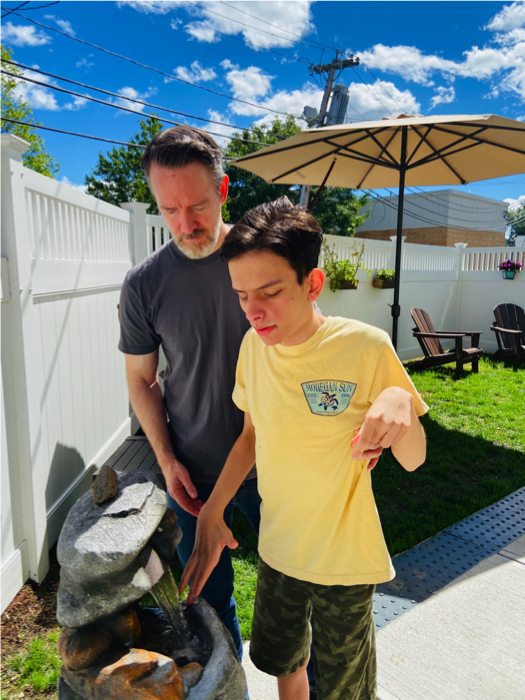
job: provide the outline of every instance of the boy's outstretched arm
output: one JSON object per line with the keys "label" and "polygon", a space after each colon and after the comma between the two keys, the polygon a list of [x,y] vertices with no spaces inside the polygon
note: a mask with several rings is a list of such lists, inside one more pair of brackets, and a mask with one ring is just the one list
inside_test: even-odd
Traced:
{"label": "boy's outstretched arm", "polygon": [[224,522],[224,510],[255,463],[255,433],[249,412],[245,413],[243,431],[234,445],[210,497],[202,508],[198,517],[194,550],[184,570],[179,587],[179,594],[190,584],[190,589],[186,603],[191,604],[201,591],[212,571],[218,562],[222,551],[226,545],[232,550],[238,546],[231,531]]}
{"label": "boy's outstretched arm", "polygon": [[375,446],[380,444],[381,448],[391,447],[393,455],[406,470],[413,471],[425,461],[426,455],[426,441],[424,432],[414,407],[413,397],[409,392],[399,387],[389,387],[383,391],[373,403],[365,416],[353,454],[353,459],[365,459],[375,457]]}

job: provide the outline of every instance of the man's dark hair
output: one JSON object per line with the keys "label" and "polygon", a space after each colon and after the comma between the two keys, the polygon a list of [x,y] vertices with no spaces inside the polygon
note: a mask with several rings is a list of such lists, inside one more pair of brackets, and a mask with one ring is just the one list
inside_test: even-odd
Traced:
{"label": "man's dark hair", "polygon": [[195,162],[200,163],[207,167],[218,189],[221,185],[224,173],[222,165],[222,153],[215,141],[205,132],[198,128],[185,125],[179,125],[159,132],[153,137],[146,147],[142,160],[142,167],[148,180],[151,166],[154,162],[160,167],[174,168],[183,167]]}
{"label": "man's dark hair", "polygon": [[227,235],[221,248],[221,258],[226,261],[232,260],[253,251],[270,251],[286,259],[296,273],[298,282],[302,284],[304,277],[317,267],[322,241],[322,230],[317,220],[305,208],[292,205],[286,196],[275,201],[263,204],[246,213]]}

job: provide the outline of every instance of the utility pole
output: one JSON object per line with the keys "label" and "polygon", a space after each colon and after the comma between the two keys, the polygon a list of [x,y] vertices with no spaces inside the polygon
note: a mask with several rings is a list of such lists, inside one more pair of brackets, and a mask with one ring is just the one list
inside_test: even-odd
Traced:
{"label": "utility pole", "polygon": [[[336,51],[336,57],[331,63],[318,65],[310,64],[309,70],[310,75],[317,74],[328,74],[327,80],[323,97],[319,114],[315,128],[319,128],[323,126],[324,121],[327,111],[328,103],[332,89],[334,78],[336,71],[344,69],[348,67],[354,67],[359,65],[359,58],[354,58],[352,53],[348,59],[343,60],[339,58],[340,52]],[[300,201],[300,206],[307,206],[310,189],[310,185],[303,185],[301,188]]]}

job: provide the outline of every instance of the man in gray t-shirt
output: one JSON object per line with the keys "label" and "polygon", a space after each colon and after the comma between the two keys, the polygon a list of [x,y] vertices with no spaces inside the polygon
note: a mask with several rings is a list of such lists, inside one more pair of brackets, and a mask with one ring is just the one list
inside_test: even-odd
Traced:
{"label": "man in gray t-shirt", "polygon": [[[153,449],[166,480],[169,506],[176,511],[184,536],[177,551],[183,567],[193,550],[197,516],[203,503],[209,496],[232,447],[243,428],[243,417],[232,401],[236,364],[241,341],[249,325],[232,288],[227,265],[220,258],[220,248],[229,228],[222,220],[221,206],[227,199],[228,179],[222,169],[222,156],[217,144],[204,132],[193,127],[179,126],[157,134],[147,146],[143,160],[143,167],[160,210],[172,234],[172,240],[135,267],[126,276],[120,299],[121,336],[119,346],[124,355],[130,400],[136,415]],[[233,596],[233,571],[229,548],[225,549],[202,595],[217,611],[230,633],[241,657],[242,643]],[[231,519],[234,504],[240,506],[258,533],[260,498],[257,494],[255,467],[224,514]],[[157,378],[158,354],[161,345],[166,357],[163,398]]]}

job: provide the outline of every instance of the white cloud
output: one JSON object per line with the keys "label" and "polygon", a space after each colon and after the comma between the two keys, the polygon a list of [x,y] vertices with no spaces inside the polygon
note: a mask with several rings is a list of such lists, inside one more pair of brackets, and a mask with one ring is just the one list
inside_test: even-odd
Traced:
{"label": "white cloud", "polygon": [[425,56],[417,47],[403,46],[388,46],[377,44],[367,51],[359,52],[359,57],[366,66],[379,69],[383,72],[397,74],[409,81],[428,86],[433,86],[431,76],[436,72],[454,74],[456,65],[453,61],[449,61],[436,56]]}
{"label": "white cloud", "polygon": [[7,22],[2,32],[2,40],[12,45],[21,47],[28,46],[39,46],[51,43],[52,39],[48,35],[32,26],[13,25],[11,22]]}
{"label": "white cloud", "polygon": [[218,77],[213,68],[205,68],[196,60],[191,64],[191,68],[189,69],[183,66],[178,66],[174,71],[177,77],[178,77],[189,82],[205,82],[214,80]]}
{"label": "white cloud", "polygon": [[67,186],[72,188],[81,192],[86,192],[87,188],[87,185],[85,185],[75,184],[71,181],[65,176],[64,175],[60,181],[60,182]]}
{"label": "white cloud", "polygon": [[[311,21],[310,0],[252,2],[248,0],[240,0],[231,7],[217,3],[206,4],[204,8],[199,8],[198,15],[203,20],[191,22],[185,29],[201,41],[219,41],[216,31],[232,35],[241,34],[247,43],[254,44],[253,48],[291,47],[298,38],[292,34],[302,37],[315,32],[315,27]],[[206,7],[213,8],[213,14],[206,12]],[[247,12],[250,16],[243,15],[242,12]]]}
{"label": "white cloud", "polygon": [[431,109],[433,109],[439,104],[449,104],[455,100],[455,91],[454,87],[439,87],[434,90],[438,93],[431,100]]}
{"label": "white cloud", "polygon": [[[240,0],[234,3],[233,7],[218,3],[204,3],[200,5],[191,5],[180,0],[175,2],[165,1],[153,3],[122,0],[117,3],[118,7],[128,6],[142,13],[165,14],[182,7],[187,14],[191,14],[194,18],[185,25],[185,31],[193,38],[200,42],[213,43],[221,40],[221,33],[231,35],[240,35],[255,48],[288,47],[293,46],[298,37],[292,35],[304,36],[316,32],[310,13],[311,0],[296,0],[292,2],[285,0],[254,2],[247,0]],[[172,20],[172,28],[176,29],[182,20]],[[243,11],[251,16],[246,16]]]}
{"label": "white cloud", "polygon": [[71,35],[75,36],[75,32],[70,22],[69,21],[60,19],[53,15],[45,15],[45,19],[53,21],[59,26],[61,30]]}
{"label": "white cloud", "polygon": [[[210,123],[204,127],[206,131],[213,132],[212,136],[219,146],[223,148],[229,143],[230,139],[219,136],[216,134],[223,134],[230,137],[233,133],[241,131],[241,128],[234,128],[219,124]],[[215,121],[221,121],[223,122],[228,121],[228,117],[215,110],[210,109],[207,114],[209,118]]]}
{"label": "white cloud", "polygon": [[177,0],[173,1],[169,0],[159,0],[159,2],[153,3],[145,2],[142,0],[122,0],[116,3],[119,8],[128,6],[137,11],[146,14],[165,14],[185,4],[183,0]]}
{"label": "white cloud", "polygon": [[198,23],[193,22],[186,25],[185,30],[190,36],[202,42],[209,43],[214,43],[220,41],[220,36],[217,34],[212,26],[206,22]]}
{"label": "white cloud", "polygon": [[[75,67],[78,68],[84,68],[88,69],[95,64],[94,62],[90,62],[87,57],[86,59],[85,57],[79,61],[75,63]],[[90,57],[94,56],[91,53],[89,57]]]}
{"label": "white cloud", "polygon": [[400,91],[392,82],[382,81],[373,84],[351,83],[349,87],[349,107],[347,111],[347,116],[350,121],[369,120],[377,121],[385,117],[390,117],[394,114],[404,113],[409,114],[418,114],[421,110],[420,104],[409,90]]}
{"label": "white cloud", "polygon": [[525,24],[525,2],[515,2],[510,5],[505,6],[501,11],[490,20],[486,28],[492,31],[508,31],[521,26]]}
{"label": "white cloud", "polygon": [[175,18],[177,19],[172,19],[170,23],[170,27],[175,30],[179,28],[177,27],[183,23],[181,19]]}
{"label": "white cloud", "polygon": [[71,111],[77,111],[82,108],[88,103],[88,99],[81,97],[75,96],[72,103],[68,103],[62,108]]}
{"label": "white cloud", "polygon": [[141,114],[144,111],[145,105],[139,104],[130,100],[146,100],[157,92],[157,88],[150,88],[143,93],[141,93],[131,86],[126,86],[117,91],[123,98],[118,98],[113,102],[118,106],[124,107]]}
{"label": "white cloud", "polygon": [[[258,98],[264,97],[270,90],[273,77],[264,72],[261,68],[255,66],[251,66],[245,69],[240,69],[237,67],[232,67],[226,75],[226,80],[230,87],[234,97],[240,100],[245,100],[251,102],[256,102]],[[238,102],[232,102],[230,108],[234,113],[248,115],[260,114],[263,112],[256,107]]]}
{"label": "white cloud", "polygon": [[510,198],[505,199],[504,202],[509,204],[509,211],[514,211],[519,208],[525,206],[525,195],[521,195],[518,199],[514,199]]}

